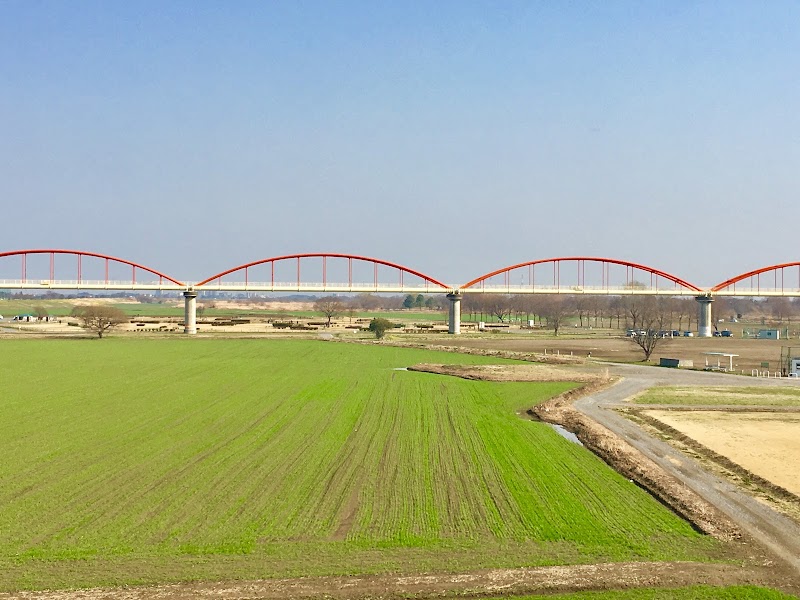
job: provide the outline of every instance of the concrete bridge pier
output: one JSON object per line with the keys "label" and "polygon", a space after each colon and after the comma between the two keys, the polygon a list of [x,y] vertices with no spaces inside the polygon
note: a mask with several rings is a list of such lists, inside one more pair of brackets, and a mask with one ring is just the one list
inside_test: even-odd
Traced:
{"label": "concrete bridge pier", "polygon": [[457,293],[448,293],[446,297],[450,302],[449,310],[448,331],[449,334],[460,335],[461,307],[461,295]]}
{"label": "concrete bridge pier", "polygon": [[698,322],[698,337],[712,337],[712,319],[711,304],[715,299],[709,294],[695,297],[695,298],[699,305]]}
{"label": "concrete bridge pier", "polygon": [[183,292],[185,303],[185,309],[184,318],[185,324],[184,329],[184,333],[188,335],[194,335],[197,333],[196,318],[196,300],[198,293],[192,290]]}

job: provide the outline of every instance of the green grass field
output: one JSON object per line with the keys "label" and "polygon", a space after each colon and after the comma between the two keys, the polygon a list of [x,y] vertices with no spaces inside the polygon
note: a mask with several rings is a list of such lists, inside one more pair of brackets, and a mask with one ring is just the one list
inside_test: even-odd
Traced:
{"label": "green grass field", "polygon": [[0,340],[0,590],[189,580],[357,573],[441,571],[621,560],[709,560],[721,557],[721,546],[692,528],[586,450],[560,437],[549,426],[520,419],[515,412],[571,387],[563,383],[490,383],[396,370],[419,362],[489,363],[498,359],[378,346],[315,341],[186,339],[148,340],[111,338],[102,340]]}
{"label": "green grass field", "polygon": [[783,387],[742,387],[738,388],[718,387],[695,387],[665,386],[651,388],[641,395],[636,397],[635,403],[652,405],[671,404],[678,404],[690,406],[713,405],[756,406],[800,406],[800,389]]}

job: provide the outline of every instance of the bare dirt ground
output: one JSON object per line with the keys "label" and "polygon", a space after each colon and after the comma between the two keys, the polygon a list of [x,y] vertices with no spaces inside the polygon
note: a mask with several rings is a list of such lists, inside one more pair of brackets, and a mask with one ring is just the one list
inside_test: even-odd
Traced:
{"label": "bare dirt ground", "polygon": [[[233,309],[244,310],[254,310],[282,312],[301,311],[309,311],[314,310],[314,302],[249,302],[238,300],[224,300],[216,299],[208,303],[204,302],[202,304],[213,305],[216,309],[229,310]],[[181,302],[175,305],[183,307],[183,303]]]}
{"label": "bare dirt ground", "polygon": [[[457,346],[465,348],[522,352],[554,354],[596,359],[629,362],[637,362],[643,360],[643,353],[631,340],[622,337],[598,336],[592,338],[563,336],[558,338],[530,335],[497,334],[492,336],[451,338],[429,341],[432,346]],[[695,367],[702,367],[708,358],[710,364],[716,365],[717,357],[707,357],[703,352],[725,352],[739,355],[734,361],[734,370],[750,375],[752,369],[761,368],[761,362],[770,362],[769,371],[778,371],[782,346],[796,347],[800,355],[800,340],[767,340],[732,338],[674,338],[661,340],[650,360],[657,365],[661,357],[688,359],[693,360]]]}
{"label": "bare dirt ground", "polygon": [[609,590],[639,587],[677,587],[700,584],[711,585],[757,585],[779,587],[791,594],[795,589],[776,579],[774,569],[769,565],[744,567],[737,565],[682,562],[659,563],[618,563],[514,569],[496,569],[454,574],[395,575],[300,578],[267,580],[248,582],[216,582],[134,587],[119,589],[88,589],[76,591],[55,591],[0,593],[0,599],[49,600],[179,600],[197,598],[212,598],[222,600],[257,600],[322,598],[339,599],[390,599],[493,596],[514,594],[570,592],[588,590]]}
{"label": "bare dirt ground", "polygon": [[777,412],[749,412],[703,411],[649,410],[644,413],[672,427],[721,455],[727,457],[744,468],[800,496],[800,414]]}
{"label": "bare dirt ground", "polygon": [[423,363],[409,367],[409,370],[455,376],[467,379],[490,381],[518,381],[522,382],[545,381],[558,381],[591,382],[596,381],[600,376],[595,373],[548,365],[476,365],[428,364]]}

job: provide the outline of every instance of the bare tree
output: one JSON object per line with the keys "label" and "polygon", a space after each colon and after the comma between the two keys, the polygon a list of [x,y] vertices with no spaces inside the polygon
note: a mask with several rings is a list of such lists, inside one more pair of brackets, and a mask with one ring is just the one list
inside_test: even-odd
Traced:
{"label": "bare tree", "polygon": [[629,339],[641,348],[645,356],[644,360],[648,361],[658,345],[665,337],[665,328],[670,317],[668,303],[663,298],[645,297],[641,304],[640,327]]}
{"label": "bare tree", "polygon": [[621,326],[621,318],[626,314],[625,301],[622,297],[614,297],[610,302],[609,308],[610,312],[609,319],[609,328],[611,328],[613,318],[616,318],[616,326],[619,330]]}
{"label": "bare tree", "polygon": [[464,294],[462,300],[462,315],[469,314],[471,321],[485,321],[485,315],[491,314],[489,307],[494,300],[494,295],[478,294]]}
{"label": "bare tree", "polygon": [[552,296],[543,301],[540,310],[542,315],[547,321],[547,326],[554,329],[554,335],[558,336],[560,328],[568,314],[568,308],[564,298],[560,296]]}
{"label": "bare tree", "polygon": [[314,310],[323,314],[327,319],[327,326],[330,327],[332,318],[342,312],[345,307],[339,298],[335,296],[327,296],[318,299],[314,304]]}
{"label": "bare tree", "polygon": [[765,303],[770,313],[774,319],[780,323],[782,323],[787,316],[790,322],[791,320],[792,305],[788,298],[782,297],[770,297],[765,300]]}
{"label": "bare tree", "polygon": [[362,293],[357,296],[354,300],[362,310],[370,311],[375,310],[380,307],[381,303],[381,298],[367,293]]}
{"label": "bare tree", "polygon": [[126,314],[118,308],[112,306],[100,305],[85,305],[81,306],[77,306],[72,310],[71,315],[79,320],[83,328],[97,333],[99,338],[102,338],[104,333],[111,328],[128,320]]}
{"label": "bare tree", "polygon": [[509,297],[504,295],[497,294],[491,296],[488,305],[488,309],[491,315],[497,317],[500,322],[503,323],[505,318],[509,317],[512,313],[513,307],[512,303]]}
{"label": "bare tree", "polygon": [[586,318],[588,326],[589,314],[591,309],[590,302],[590,297],[585,295],[577,295],[574,300],[574,304],[579,320],[579,325],[582,329],[584,325],[584,317]]}
{"label": "bare tree", "polygon": [[672,298],[673,312],[677,317],[678,321],[678,329],[683,331],[683,323],[684,319],[687,319],[687,328],[691,328],[691,319],[693,314],[696,309],[696,303],[693,299],[681,298]]}
{"label": "bare tree", "polygon": [[594,328],[598,327],[598,318],[599,320],[599,326],[602,327],[603,319],[608,307],[608,298],[604,297],[590,296],[590,309],[594,322]]}

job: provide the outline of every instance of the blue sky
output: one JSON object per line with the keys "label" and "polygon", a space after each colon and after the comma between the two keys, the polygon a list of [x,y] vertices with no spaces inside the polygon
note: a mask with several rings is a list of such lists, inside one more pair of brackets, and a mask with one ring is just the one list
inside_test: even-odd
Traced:
{"label": "blue sky", "polygon": [[767,264],[800,260],[795,241],[800,224],[800,4],[793,2],[259,2],[0,2],[0,191],[4,216],[2,250],[41,247],[76,248],[124,257],[192,281],[244,262],[295,252],[352,252],[405,264],[453,284],[506,265],[560,255],[606,256],[649,264],[704,286]]}

